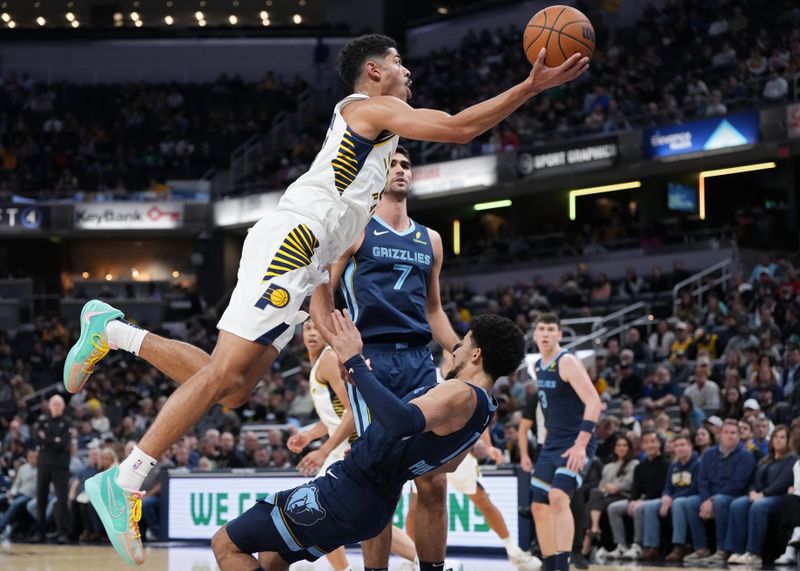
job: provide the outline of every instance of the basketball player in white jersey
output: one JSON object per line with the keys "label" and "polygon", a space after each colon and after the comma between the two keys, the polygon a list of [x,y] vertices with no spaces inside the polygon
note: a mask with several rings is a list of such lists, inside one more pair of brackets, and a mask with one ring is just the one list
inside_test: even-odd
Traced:
{"label": "basketball player in white jersey", "polygon": [[[72,393],[81,389],[98,361],[112,348],[121,348],[140,355],[180,384],[125,462],[86,481],[87,492],[117,553],[129,564],[139,565],[145,561],[138,526],[141,509],[141,485],[158,458],[202,417],[215,402],[235,407],[246,402],[252,389],[292,336],[294,327],[308,316],[300,310],[303,300],[328,279],[326,267],[356,240],[376,208],[387,182],[388,167],[399,138],[464,144],[498,124],[528,100],[543,91],[575,79],[588,69],[588,59],[575,55],[556,68],[545,67],[543,48],[528,77],[499,95],[453,115],[437,110],[412,108],[407,102],[411,96],[411,72],[403,66],[393,39],[375,34],[356,38],[343,47],[339,63],[340,74],[353,93],[336,105],[324,144],[310,168],[287,189],[273,212],[253,226],[244,244],[235,290],[218,326],[220,333],[211,356],[189,345],[160,338],[120,321],[123,313],[101,302],[90,301],[81,313],[81,336],[64,363],[64,384]],[[330,338],[330,324],[316,323],[325,337]]]}

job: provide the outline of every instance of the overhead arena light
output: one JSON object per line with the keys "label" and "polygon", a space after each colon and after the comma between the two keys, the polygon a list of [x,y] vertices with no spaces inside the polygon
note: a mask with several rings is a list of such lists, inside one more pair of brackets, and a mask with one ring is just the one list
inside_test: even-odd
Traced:
{"label": "overhead arena light", "polygon": [[714,170],[700,172],[699,177],[699,217],[702,221],[706,218],[705,197],[705,179],[715,177],[744,173],[749,172],[776,168],[776,162],[766,162]]}
{"label": "overhead arena light", "polygon": [[293,22],[298,25],[302,23],[302,16],[299,14],[294,14],[293,18]]}
{"label": "overhead arena light", "polygon": [[196,11],[195,14],[195,18],[199,21],[201,21],[205,19],[202,11]]}
{"label": "overhead arena light", "polygon": [[576,218],[576,197],[604,193],[637,188],[642,187],[641,180],[621,183],[576,189],[569,191],[569,218],[574,221]]}
{"label": "overhead arena light", "polygon": [[478,203],[473,206],[475,211],[481,211],[500,208],[508,207],[512,205],[512,201],[507,199],[506,200],[502,200],[483,203]]}
{"label": "overhead arena light", "polygon": [[38,17],[37,17],[36,21],[39,26],[44,26],[46,23],[46,21],[44,17],[40,16]]}
{"label": "overhead arena light", "polygon": [[168,16],[165,16],[164,20],[167,25],[170,26],[174,23],[174,18],[170,15],[166,15]]}
{"label": "overhead arena light", "polygon": [[231,25],[236,25],[238,22],[238,16],[231,14],[228,19]]}

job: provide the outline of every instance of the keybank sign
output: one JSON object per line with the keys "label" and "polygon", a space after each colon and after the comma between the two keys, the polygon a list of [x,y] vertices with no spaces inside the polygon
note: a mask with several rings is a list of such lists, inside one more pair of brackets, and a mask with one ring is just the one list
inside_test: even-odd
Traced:
{"label": "keybank sign", "polygon": [[661,158],[684,154],[732,148],[757,143],[760,137],[760,125],[758,112],[746,112],[727,116],[711,118],[678,125],[662,126],[644,131],[643,148],[644,155],[649,158]]}
{"label": "keybank sign", "polygon": [[101,203],[79,204],[75,206],[74,222],[75,228],[86,230],[137,230],[172,229],[181,227],[183,216],[183,204],[174,202],[132,203],[110,203]]}
{"label": "keybank sign", "polygon": [[[255,502],[269,494],[307,483],[309,479],[296,476],[280,477],[257,477],[250,475],[242,476],[196,477],[173,474],[168,481],[168,534],[170,540],[210,539],[219,528],[253,506]],[[485,519],[467,497],[451,487],[448,491],[448,505],[449,523],[448,546],[502,548],[502,544],[489,527]],[[518,532],[517,497],[517,478],[512,476],[490,476],[483,478],[482,483],[505,519],[512,537],[517,537]],[[410,496],[408,488],[401,497],[394,519],[394,524],[405,528]]]}

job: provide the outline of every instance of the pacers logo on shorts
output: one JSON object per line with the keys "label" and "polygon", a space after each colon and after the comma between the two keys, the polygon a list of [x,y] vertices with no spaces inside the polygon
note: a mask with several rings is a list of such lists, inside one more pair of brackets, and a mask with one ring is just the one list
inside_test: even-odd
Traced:
{"label": "pacers logo on shorts", "polygon": [[257,307],[263,309],[268,305],[279,309],[285,307],[290,300],[290,296],[287,290],[277,285],[271,285],[266,290],[256,304]]}

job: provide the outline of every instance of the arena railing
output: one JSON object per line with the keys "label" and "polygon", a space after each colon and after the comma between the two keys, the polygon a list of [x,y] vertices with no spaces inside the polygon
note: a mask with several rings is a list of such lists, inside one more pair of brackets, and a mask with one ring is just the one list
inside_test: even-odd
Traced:
{"label": "arena railing", "polygon": [[[682,290],[688,288],[692,296],[696,298],[698,306],[702,305],[703,295],[713,287],[720,285],[727,290],[733,277],[733,273],[736,263],[733,258],[729,258],[701,271],[678,283],[673,288],[673,310],[677,308],[680,301],[680,297]],[[709,280],[705,279],[717,273],[721,274]]]}

